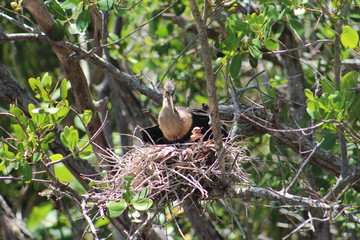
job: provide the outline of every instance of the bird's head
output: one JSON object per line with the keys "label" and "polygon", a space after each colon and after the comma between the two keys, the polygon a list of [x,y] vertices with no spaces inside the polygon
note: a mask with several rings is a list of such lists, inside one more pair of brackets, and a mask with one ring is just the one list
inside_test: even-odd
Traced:
{"label": "bird's head", "polygon": [[175,85],[173,81],[169,80],[166,83],[165,81],[164,88],[163,104],[163,108],[165,104],[166,105],[170,107],[172,112],[175,113],[175,110],[173,104],[173,95],[175,91]]}
{"label": "bird's head", "polygon": [[173,81],[169,80],[165,82],[164,87],[165,92],[169,94],[169,95],[173,95],[175,91],[175,85]]}

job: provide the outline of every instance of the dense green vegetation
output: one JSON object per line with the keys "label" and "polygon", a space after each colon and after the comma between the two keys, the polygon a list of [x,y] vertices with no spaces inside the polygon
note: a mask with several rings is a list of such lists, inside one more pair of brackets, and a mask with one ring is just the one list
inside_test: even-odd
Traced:
{"label": "dense green vegetation", "polygon": [[[281,1],[217,1],[81,0],[8,0],[0,2],[0,137],[0,220],[2,239],[257,239],[360,239],[360,49],[359,40],[360,0],[306,1],[291,0]],[[143,146],[137,138],[139,128],[153,125],[150,115],[157,116],[161,102],[161,88],[164,81],[171,78],[177,85],[175,104],[200,108],[209,105],[212,110],[214,98],[209,97],[210,81],[204,66],[208,60],[215,78],[216,95],[221,117],[226,123],[236,146],[246,148],[246,153],[252,160],[241,165],[251,181],[243,185],[235,184],[228,179],[228,189],[210,189],[207,198],[194,197],[192,203],[178,201],[162,204],[151,198],[152,189],[137,190],[133,175],[125,177],[120,199],[98,203],[92,198],[99,187],[107,187],[105,182],[88,181],[91,176],[105,177],[112,167],[97,166],[110,151],[121,157],[134,145]],[[209,49],[202,41],[201,29],[205,29]],[[196,17],[196,5],[200,11],[201,19]],[[204,58],[207,50],[212,59]],[[230,114],[224,107],[231,106]]]}

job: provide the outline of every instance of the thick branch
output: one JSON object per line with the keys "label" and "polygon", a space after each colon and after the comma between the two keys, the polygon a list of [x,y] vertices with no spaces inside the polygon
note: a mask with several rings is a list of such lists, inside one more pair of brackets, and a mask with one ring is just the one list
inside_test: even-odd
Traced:
{"label": "thick branch", "polygon": [[[59,46],[52,45],[53,49],[57,56],[65,72],[68,79],[71,83],[74,92],[75,100],[80,112],[86,110],[90,110],[94,112],[94,108],[92,96],[89,88],[87,82],[87,80],[78,61],[68,57],[73,53],[66,48]],[[55,30],[54,25],[55,21],[54,20],[45,7],[43,2],[39,0],[23,0],[23,3],[36,20],[43,32],[49,36],[53,36]],[[92,120],[87,127],[88,133],[92,137],[100,127],[101,123],[99,118],[97,114],[94,114]],[[93,141],[100,147],[98,150],[100,152],[104,151],[101,149],[107,149],[108,145],[103,132]]]}
{"label": "thick branch", "polygon": [[221,131],[220,126],[220,122],[218,106],[216,94],[216,90],[215,79],[212,69],[211,57],[207,35],[206,30],[206,26],[204,21],[201,17],[197,4],[195,0],[190,0],[190,5],[193,17],[198,31],[203,59],[204,63],[204,68],[207,85],[207,90],[209,101],[211,124],[212,130],[214,135],[215,145],[218,151],[222,148]]}

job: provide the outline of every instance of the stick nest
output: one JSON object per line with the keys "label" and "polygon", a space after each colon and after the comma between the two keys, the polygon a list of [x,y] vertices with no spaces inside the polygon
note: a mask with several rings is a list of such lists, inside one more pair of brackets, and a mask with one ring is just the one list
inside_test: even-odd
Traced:
{"label": "stick nest", "polygon": [[149,198],[158,203],[168,203],[175,200],[182,201],[188,197],[206,199],[209,197],[209,191],[215,189],[224,190],[231,185],[238,184],[249,184],[250,181],[247,174],[241,165],[252,160],[246,154],[245,149],[241,146],[230,145],[224,144],[222,155],[224,166],[220,166],[213,143],[207,142],[198,142],[184,147],[179,147],[167,145],[136,146],[124,155],[120,157],[115,154],[104,157],[100,167],[108,170],[105,178],[101,180],[91,180],[95,183],[103,186],[94,193],[99,201],[96,202],[116,201],[122,199],[125,191],[122,187],[127,183],[125,176],[133,176],[132,186],[132,190],[135,194],[143,189],[150,191]]}

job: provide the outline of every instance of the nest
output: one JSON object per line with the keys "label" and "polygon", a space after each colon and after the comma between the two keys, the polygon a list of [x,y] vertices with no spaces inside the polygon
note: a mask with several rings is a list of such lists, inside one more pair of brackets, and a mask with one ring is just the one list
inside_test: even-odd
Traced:
{"label": "nest", "polygon": [[99,186],[96,192],[98,202],[115,201],[122,199],[124,191],[123,186],[128,182],[124,179],[128,176],[132,176],[131,186],[134,194],[146,188],[149,192],[148,198],[158,203],[167,203],[177,200],[182,201],[191,196],[193,198],[208,199],[210,191],[217,189],[226,190],[230,185],[239,184],[249,184],[250,181],[247,174],[242,167],[243,163],[251,161],[251,158],[246,155],[245,149],[241,146],[231,145],[225,144],[221,157],[224,164],[220,165],[213,142],[198,142],[185,146],[162,145],[140,146],[135,146],[123,156],[117,156],[115,153],[110,156],[104,156],[103,161],[99,166],[104,169],[112,169],[107,171],[105,179],[99,180],[91,180]]}

